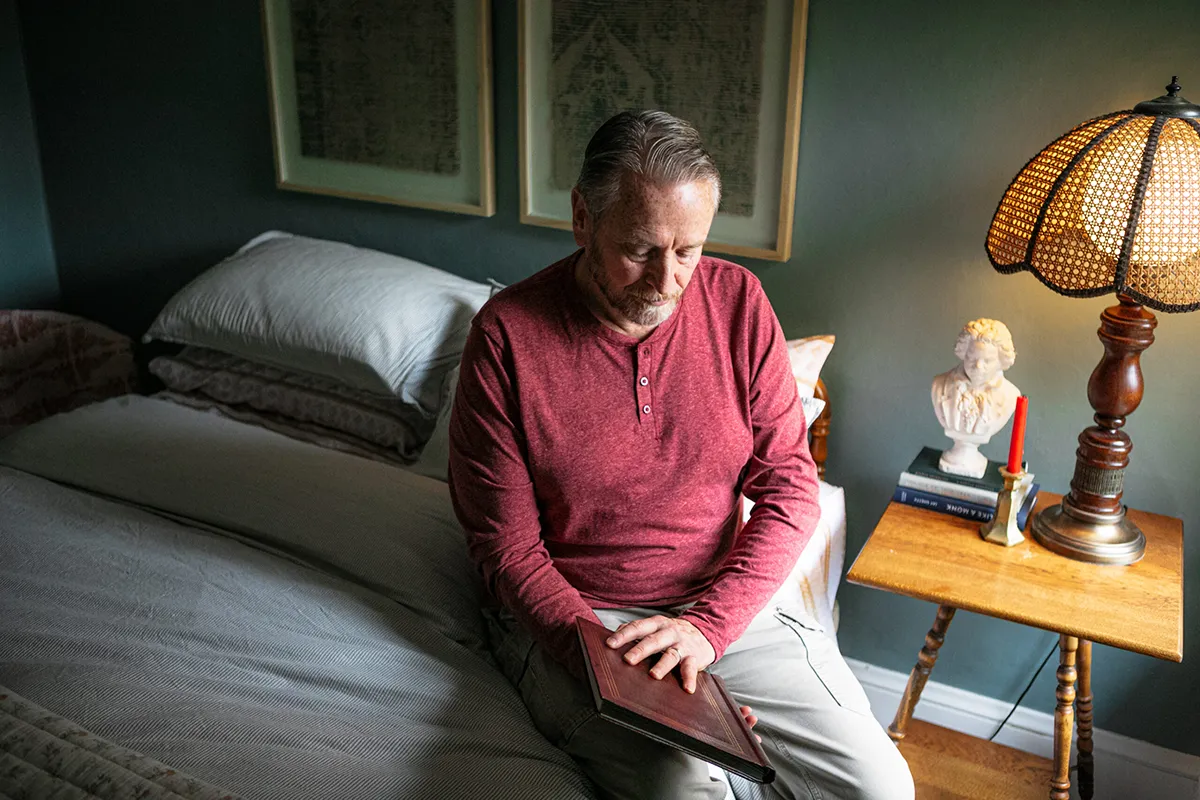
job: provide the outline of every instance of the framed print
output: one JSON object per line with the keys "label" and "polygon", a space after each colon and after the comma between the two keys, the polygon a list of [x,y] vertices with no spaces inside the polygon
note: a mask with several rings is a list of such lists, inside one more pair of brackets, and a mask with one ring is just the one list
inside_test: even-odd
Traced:
{"label": "framed print", "polygon": [[490,6],[488,0],[262,0],[277,181],[278,188],[490,217],[495,208],[492,139]]}
{"label": "framed print", "polygon": [[623,110],[660,109],[687,120],[696,127],[722,175],[723,195],[705,250],[782,261],[790,258],[808,0],[520,0],[519,21],[521,222],[570,230],[570,196],[590,137],[605,120]]}

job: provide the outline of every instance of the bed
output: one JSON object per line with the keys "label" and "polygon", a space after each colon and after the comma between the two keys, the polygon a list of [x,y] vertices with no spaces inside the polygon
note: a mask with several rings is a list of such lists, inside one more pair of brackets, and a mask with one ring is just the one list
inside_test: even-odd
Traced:
{"label": "bed", "polygon": [[[24,427],[0,441],[0,796],[329,798],[333,797],[590,798],[590,787],[569,758],[541,738],[490,654],[480,595],[444,482],[407,466],[335,449],[162,396],[128,394],[90,403]],[[832,635],[835,595],[845,547],[845,502],[840,488],[822,484],[822,523],[784,590],[798,592]],[[831,413],[828,404],[811,428],[822,473]]]}

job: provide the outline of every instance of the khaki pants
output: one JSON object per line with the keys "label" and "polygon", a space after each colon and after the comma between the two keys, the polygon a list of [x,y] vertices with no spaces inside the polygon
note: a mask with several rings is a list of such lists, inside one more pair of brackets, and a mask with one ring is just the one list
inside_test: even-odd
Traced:
{"label": "khaki pants", "polygon": [[[751,706],[759,721],[755,728],[778,775],[774,783],[764,787],[731,775],[737,798],[800,798],[804,800],[913,800],[914,786],[906,762],[872,715],[866,695],[839,653],[835,641],[798,605],[772,605],[761,611],[747,630],[708,671],[720,676],[738,704]],[[573,757],[596,786],[601,797],[617,800],[726,797],[725,783],[711,779],[707,763],[599,718],[589,689],[544,652],[506,612],[490,620],[495,652],[504,672],[519,691],[538,729],[546,738]],[[597,609],[598,618],[611,629],[633,619],[664,613],[656,609]]]}

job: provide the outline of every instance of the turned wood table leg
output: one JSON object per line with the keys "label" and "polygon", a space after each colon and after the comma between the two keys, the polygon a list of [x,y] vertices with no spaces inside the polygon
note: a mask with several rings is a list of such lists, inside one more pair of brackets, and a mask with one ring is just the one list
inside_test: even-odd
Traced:
{"label": "turned wood table leg", "polygon": [[937,615],[932,627],[925,637],[925,643],[919,654],[917,663],[911,673],[894,720],[888,728],[888,735],[897,744],[903,739],[917,703],[937,658],[938,651],[944,642],[945,633],[956,611],[954,607],[943,605],[938,608]]}
{"label": "turned wood table leg", "polygon": [[1091,688],[1091,671],[1092,641],[1080,639],[1077,656],[1078,666],[1078,691],[1075,703],[1077,718],[1078,781],[1079,794],[1082,800],[1092,800],[1094,793],[1094,770],[1092,728],[1093,720],[1093,700]]}
{"label": "turned wood table leg", "polygon": [[1079,642],[1077,637],[1060,634],[1060,665],[1057,671],[1058,686],[1056,691],[1057,703],[1055,714],[1054,753],[1054,775],[1051,781],[1050,800],[1070,800],[1070,778],[1069,773],[1074,717],[1075,685],[1077,677],[1076,659]]}

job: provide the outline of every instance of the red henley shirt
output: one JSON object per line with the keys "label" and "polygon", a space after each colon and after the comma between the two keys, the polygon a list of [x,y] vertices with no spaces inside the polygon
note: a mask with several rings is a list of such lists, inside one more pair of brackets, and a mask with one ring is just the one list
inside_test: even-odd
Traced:
{"label": "red henley shirt", "polygon": [[[788,576],[819,518],[818,484],[782,331],[758,280],[745,267],[703,256],[674,313],[641,342],[602,325],[588,309],[573,276],[577,253],[498,293],[475,317],[464,352],[450,428],[450,488],[456,512],[467,533],[470,554],[492,595],[561,662],[578,670],[575,616],[595,617],[592,608],[693,606],[682,614],[704,634],[720,658]],[[737,533],[740,491],[755,503],[749,522]]]}

